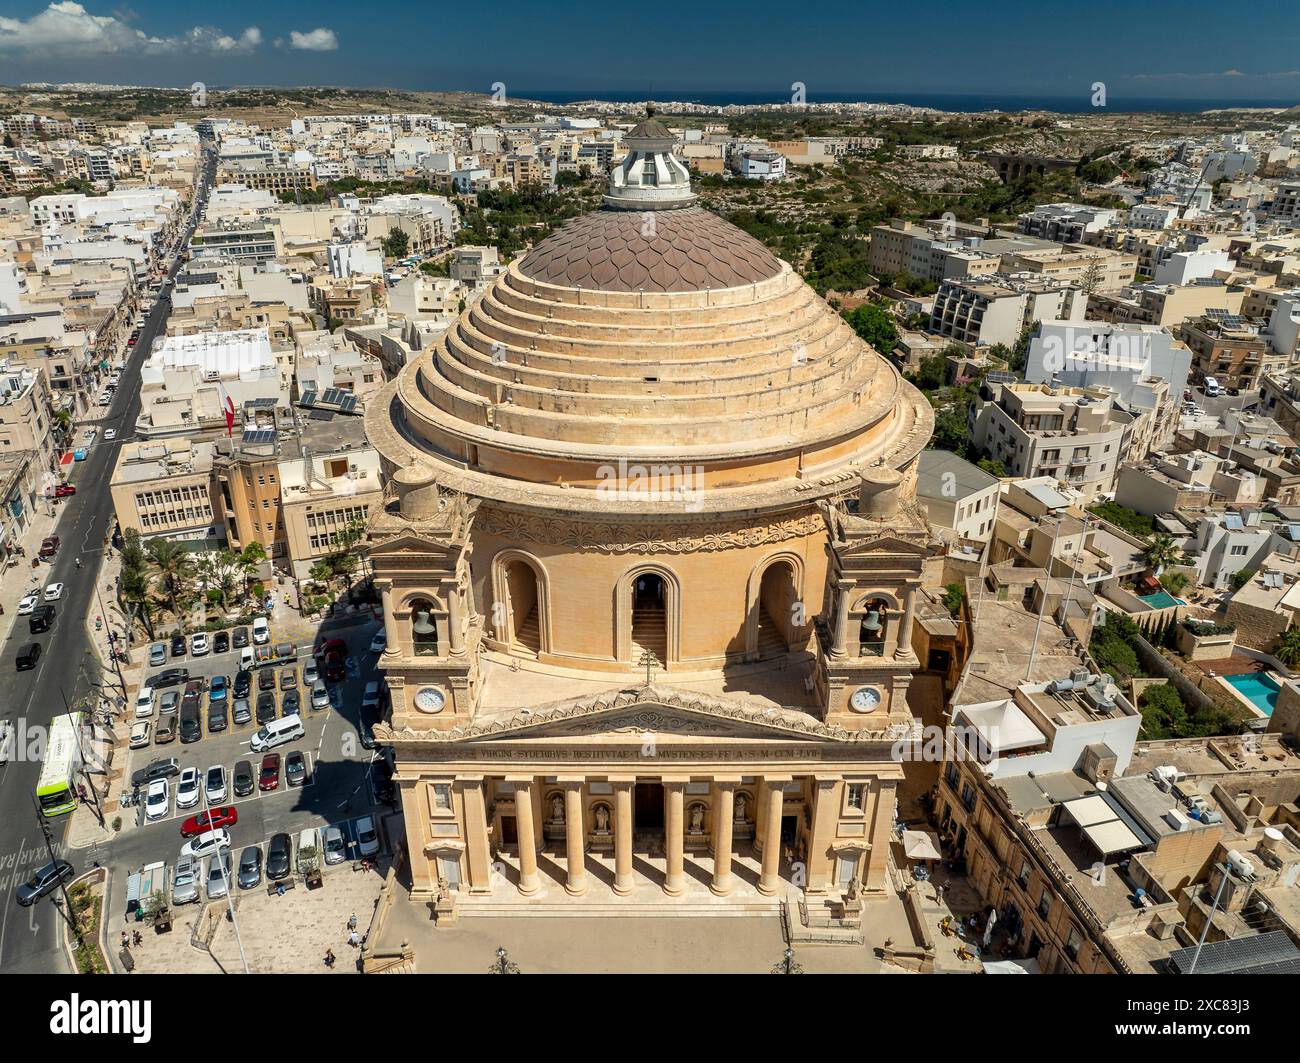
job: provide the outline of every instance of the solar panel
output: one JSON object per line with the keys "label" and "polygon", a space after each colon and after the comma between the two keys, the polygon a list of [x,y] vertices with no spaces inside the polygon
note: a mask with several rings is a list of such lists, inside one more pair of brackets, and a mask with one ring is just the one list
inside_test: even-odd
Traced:
{"label": "solar panel", "polygon": [[[1204,944],[1196,961],[1195,974],[1258,973],[1278,973],[1279,969],[1292,970],[1300,966],[1300,952],[1284,931],[1273,931],[1267,933]],[[1197,951],[1195,945],[1171,952],[1169,959],[1170,968],[1174,973],[1187,974]]]}
{"label": "solar panel", "polygon": [[1228,514],[1224,516],[1223,526],[1226,530],[1235,531],[1239,531],[1244,530],[1244,525],[1241,516],[1236,514]]}
{"label": "solar panel", "polygon": [[356,409],[357,403],[357,399],[355,395],[350,394],[346,394],[340,404],[341,411],[345,413],[351,413]]}
{"label": "solar panel", "polygon": [[242,440],[245,445],[266,445],[274,442],[276,437],[276,433],[274,429],[246,429],[243,434]]}
{"label": "solar panel", "polygon": [[1014,373],[1006,371],[995,370],[990,372],[986,375],[985,380],[990,383],[1008,384],[1015,383],[1018,379]]}
{"label": "solar panel", "polygon": [[313,409],[309,416],[313,419],[324,421],[332,420],[334,416],[334,411],[325,409]]}
{"label": "solar panel", "polygon": [[320,403],[325,405],[338,406],[346,392],[336,388],[330,388],[325,390],[320,399]]}
{"label": "solar panel", "polygon": [[317,396],[315,390],[306,390],[301,396],[299,400],[299,405],[305,407],[310,407],[316,404]]}

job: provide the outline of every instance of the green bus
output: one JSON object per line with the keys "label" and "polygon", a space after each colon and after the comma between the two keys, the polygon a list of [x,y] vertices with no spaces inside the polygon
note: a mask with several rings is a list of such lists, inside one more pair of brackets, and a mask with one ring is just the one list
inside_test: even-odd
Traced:
{"label": "green bus", "polygon": [[77,805],[78,776],[82,769],[81,732],[86,720],[85,711],[56,716],[51,722],[47,750],[37,786],[36,795],[43,814],[48,817],[58,816],[72,811]]}

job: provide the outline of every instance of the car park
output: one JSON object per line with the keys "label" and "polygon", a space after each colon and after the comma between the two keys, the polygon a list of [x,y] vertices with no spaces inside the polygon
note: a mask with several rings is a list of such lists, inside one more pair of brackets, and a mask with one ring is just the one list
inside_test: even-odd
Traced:
{"label": "car park", "polygon": [[15,659],[15,667],[17,671],[29,670],[36,667],[42,651],[40,643],[32,643],[21,645]]}
{"label": "car park", "polygon": [[178,905],[192,902],[198,899],[198,884],[197,880],[199,867],[198,862],[194,857],[182,852],[175,864],[172,879],[172,903]]}
{"label": "car park", "polygon": [[206,633],[199,632],[193,635],[191,639],[190,650],[191,655],[196,657],[207,655],[210,649],[209,639]]}
{"label": "car park", "polygon": [[230,852],[228,848],[223,848],[209,858],[206,888],[206,894],[209,900],[219,899],[227,896],[229,883],[231,876],[231,865]]}
{"label": "car park", "polygon": [[168,668],[145,680],[144,686],[156,689],[160,689],[184,683],[189,684],[189,669],[181,667],[182,668]]}
{"label": "car park", "polygon": [[293,788],[304,786],[308,779],[307,763],[303,753],[295,750],[287,754],[284,764],[285,772],[285,780],[288,787]]}
{"label": "car park", "polygon": [[292,840],[289,834],[281,832],[272,836],[268,844],[266,856],[266,876],[268,880],[275,881],[286,877],[290,874],[292,859]]}
{"label": "car park", "polygon": [[274,692],[264,692],[258,695],[256,703],[256,723],[263,724],[275,719],[276,715],[276,704]]}
{"label": "car park", "polygon": [[176,804],[178,809],[190,808],[198,804],[201,794],[198,768],[188,767],[182,771],[178,780],[176,799]]}
{"label": "car park", "polygon": [[373,856],[378,852],[380,847],[377,832],[373,818],[365,815],[356,821],[356,830],[358,849],[361,855],[365,857]]}
{"label": "car park", "polygon": [[29,907],[59,887],[60,884],[76,876],[71,864],[64,860],[54,860],[39,868],[24,882],[15,888],[15,900],[20,906]]}
{"label": "car park", "polygon": [[333,826],[326,826],[323,831],[323,857],[325,865],[333,865],[344,862],[347,858],[347,845],[346,840],[340,828]]}
{"label": "car park", "polygon": [[156,667],[163,665],[167,659],[167,648],[165,644],[161,643],[155,643],[151,645],[149,652],[149,666]]}
{"label": "car park", "polygon": [[17,610],[17,615],[30,615],[40,602],[40,594],[36,591],[31,591],[22,597],[18,603]]}
{"label": "car park", "polygon": [[248,846],[241,852],[237,881],[240,888],[245,890],[252,889],[259,885],[262,880],[262,852],[258,846]]}
{"label": "car park", "polygon": [[300,714],[301,706],[301,698],[298,690],[289,690],[282,696],[280,712],[281,718],[293,714]]}
{"label": "car park", "polygon": [[182,854],[189,855],[200,859],[212,854],[220,847],[225,848],[230,845],[229,833],[224,829],[215,829],[203,833],[188,841],[182,849]]}
{"label": "car park", "polygon": [[206,799],[209,805],[214,805],[227,799],[227,783],[225,767],[218,765],[213,765],[207,769],[204,786]]}
{"label": "car park", "polygon": [[45,587],[42,596],[44,601],[49,602],[58,601],[62,596],[64,588],[64,584],[60,582],[56,582],[50,584]]}
{"label": "car park", "polygon": [[133,723],[129,736],[129,749],[147,748],[150,743],[152,732],[152,723],[147,720]]}
{"label": "car park", "polygon": [[167,779],[163,778],[150,782],[146,791],[145,806],[145,813],[148,820],[160,819],[167,815],[170,810],[170,787]]}
{"label": "car park", "polygon": [[175,776],[181,771],[178,761],[174,758],[163,758],[155,760],[132,774],[131,783],[133,787],[139,787],[157,779],[168,778]]}
{"label": "car park", "polygon": [[185,656],[187,645],[184,636],[178,635],[172,638],[171,643],[171,654],[172,658]]}
{"label": "car park", "polygon": [[232,645],[237,649],[249,646],[249,633],[248,628],[240,626],[234,629],[232,635]]}
{"label": "car park", "polygon": [[250,723],[252,720],[252,708],[249,699],[245,698],[236,698],[232,704],[232,719],[234,724],[239,725]]}
{"label": "car park", "polygon": [[138,692],[136,701],[134,714],[136,719],[148,718],[152,716],[155,710],[155,690],[150,687],[144,687]]}
{"label": "car park", "polygon": [[208,809],[184,820],[180,829],[182,837],[188,838],[196,836],[209,830],[232,827],[238,822],[238,812],[233,806],[224,806]]}
{"label": "car park", "polygon": [[255,780],[251,763],[247,760],[240,760],[235,764],[232,774],[232,786],[235,796],[246,796],[252,793],[255,787]]}
{"label": "car park", "polygon": [[214,635],[212,645],[212,653],[224,653],[229,651],[230,647],[230,642],[228,633],[224,631],[220,631]]}
{"label": "car park", "polygon": [[279,784],[280,764],[281,759],[279,753],[268,753],[262,758],[259,774],[258,786],[260,791],[267,792],[276,790]]}
{"label": "car park", "polygon": [[252,639],[255,644],[262,645],[270,642],[270,637],[269,624],[266,618],[258,617],[254,619],[251,627]]}

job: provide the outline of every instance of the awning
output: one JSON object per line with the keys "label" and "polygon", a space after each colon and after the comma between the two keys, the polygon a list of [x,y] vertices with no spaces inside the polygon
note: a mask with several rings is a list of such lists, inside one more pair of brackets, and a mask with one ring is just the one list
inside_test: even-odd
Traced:
{"label": "awning", "polygon": [[937,860],[941,859],[936,835],[931,832],[904,830],[903,835],[903,844],[905,856],[911,860]]}
{"label": "awning", "polygon": [[982,962],[983,972],[987,974],[1040,974],[1041,970],[1035,957],[1023,960],[991,961]]}

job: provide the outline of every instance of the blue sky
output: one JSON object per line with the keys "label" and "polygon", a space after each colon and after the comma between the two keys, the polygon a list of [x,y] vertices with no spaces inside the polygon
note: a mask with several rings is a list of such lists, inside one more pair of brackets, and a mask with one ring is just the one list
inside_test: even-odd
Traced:
{"label": "blue sky", "polygon": [[156,0],[0,0],[0,81],[90,81],[168,85],[301,84],[480,90],[500,80],[511,95],[533,90],[620,91],[667,96],[677,92],[771,92],[773,98],[788,98],[792,82],[804,82],[810,100],[819,94],[960,93],[1064,97],[1089,95],[1093,81],[1104,81],[1112,100],[1133,97],[1300,101],[1300,9],[1293,1],[1257,0],[1246,7],[1199,0],[1094,0],[1084,3],[1055,0],[936,0],[916,5],[876,2],[795,4],[785,0],[662,6],[662,18],[645,17],[651,5],[531,0],[493,0],[487,4],[329,1],[289,7],[235,0],[215,4]]}

